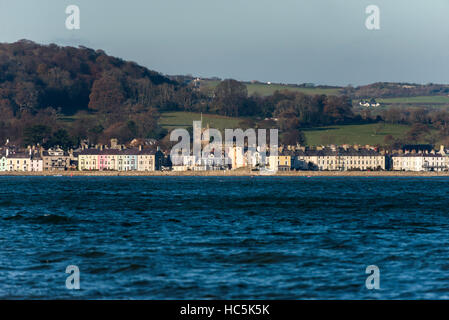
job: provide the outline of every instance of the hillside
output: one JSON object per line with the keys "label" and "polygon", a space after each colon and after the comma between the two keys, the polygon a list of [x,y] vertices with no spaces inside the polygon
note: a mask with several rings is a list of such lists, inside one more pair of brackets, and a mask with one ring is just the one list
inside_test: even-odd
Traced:
{"label": "hillside", "polygon": [[355,87],[346,87],[342,89],[342,94],[345,94],[355,99],[376,98],[389,98],[408,97],[431,96],[445,96],[449,95],[449,85],[445,84],[427,84],[399,83],[379,82],[377,83]]}
{"label": "hillside", "polygon": [[[60,47],[56,45],[41,45],[25,40],[10,44],[0,44],[0,100],[1,107],[15,113],[25,109],[33,112],[48,107],[59,110],[64,114],[73,114],[80,110],[108,108],[112,108],[117,104],[124,104],[143,103],[153,107],[163,107],[165,101],[157,87],[166,86],[168,90],[177,90],[179,86],[171,80],[154,71],[149,70],[134,63],[109,56],[102,50],[95,50],[83,47]],[[113,106],[104,106],[108,104]]]}
{"label": "hillside", "polygon": [[[329,135],[351,136],[355,138],[359,133],[366,137],[360,140],[380,143],[385,138],[404,136],[393,129],[382,138],[379,133],[372,139],[371,127],[362,128],[357,126],[370,125],[383,122],[393,125],[416,126],[407,131],[407,140],[418,141],[426,136],[426,130],[439,130],[428,140],[449,139],[449,114],[444,107],[449,105],[449,85],[419,85],[380,83],[356,88],[346,87],[315,86],[311,84],[272,84],[256,82],[241,82],[231,79],[197,79],[191,76],[176,76],[168,77],[132,62],[109,56],[104,51],[86,48],[62,47],[53,44],[41,45],[25,40],[10,44],[0,44],[0,141],[9,141],[23,146],[40,144],[46,146],[60,145],[66,148],[78,145],[81,140],[86,140],[91,144],[104,143],[113,137],[125,144],[135,138],[166,140],[170,129],[177,127],[190,127],[192,120],[197,119],[203,114],[203,118],[211,127],[276,128],[280,130],[281,144],[305,143],[307,138],[311,144],[336,140]],[[355,98],[370,95],[382,102],[382,107],[374,110],[353,107]],[[323,137],[314,133],[318,127],[345,126],[337,130],[327,130]],[[433,110],[421,108],[414,110],[408,106],[437,107]],[[400,106],[407,108],[388,108]],[[335,139],[339,142],[348,140]]]}
{"label": "hillside", "polygon": [[[266,96],[273,95],[277,91],[282,91],[286,90],[294,92],[307,94],[310,95],[339,95],[342,88],[334,87],[315,86],[295,85],[282,84],[272,83],[272,84],[257,82],[252,83],[250,82],[243,82],[247,88],[249,95],[258,94],[256,95]],[[205,88],[208,88],[213,91],[220,82],[219,80],[210,80],[206,79],[201,81],[201,85]]]}

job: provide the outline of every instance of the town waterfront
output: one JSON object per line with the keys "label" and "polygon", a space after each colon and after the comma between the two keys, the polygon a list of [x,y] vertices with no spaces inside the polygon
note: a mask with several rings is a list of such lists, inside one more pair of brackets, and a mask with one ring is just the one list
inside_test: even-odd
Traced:
{"label": "town waterfront", "polygon": [[[63,177],[0,176],[0,298],[63,299],[393,299],[449,299],[449,205],[449,177],[259,177],[95,177],[83,176]],[[80,290],[66,290],[67,265],[78,265],[81,275]],[[380,268],[380,290],[367,290],[365,268],[374,264]]]}

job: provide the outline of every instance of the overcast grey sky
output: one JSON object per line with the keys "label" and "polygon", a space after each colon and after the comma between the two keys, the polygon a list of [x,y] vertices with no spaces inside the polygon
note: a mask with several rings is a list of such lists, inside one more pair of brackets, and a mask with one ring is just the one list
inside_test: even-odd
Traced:
{"label": "overcast grey sky", "polygon": [[[449,83],[449,0],[230,0],[129,0],[125,1],[105,0],[0,0],[0,42],[13,42],[23,38],[42,43],[55,43],[63,45],[81,45],[104,50],[109,54],[133,61],[165,74],[191,74],[201,76],[293,83],[312,82],[317,84],[356,85],[382,81],[389,81]],[[69,31],[65,27],[65,8],[72,4],[78,5],[81,12],[81,29]],[[365,8],[372,4],[380,7],[380,30],[368,30],[365,26]]]}

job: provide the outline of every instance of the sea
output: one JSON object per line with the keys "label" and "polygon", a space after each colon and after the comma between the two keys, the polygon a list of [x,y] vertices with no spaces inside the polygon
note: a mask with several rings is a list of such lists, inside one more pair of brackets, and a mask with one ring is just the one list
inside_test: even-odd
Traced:
{"label": "sea", "polygon": [[0,178],[0,299],[294,299],[449,299],[449,178],[439,177],[278,177],[274,176],[234,177],[4,177]]}

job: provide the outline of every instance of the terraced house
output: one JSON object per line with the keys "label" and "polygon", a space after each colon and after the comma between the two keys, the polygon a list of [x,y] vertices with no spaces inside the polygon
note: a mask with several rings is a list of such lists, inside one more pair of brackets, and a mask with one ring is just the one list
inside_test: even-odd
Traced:
{"label": "terraced house", "polygon": [[67,170],[70,166],[70,157],[67,152],[66,152],[58,147],[56,148],[52,148],[48,150],[42,150],[41,155],[43,162],[43,171],[62,171]]}
{"label": "terraced house", "polygon": [[130,150],[123,150],[119,153],[118,158],[118,165],[117,170],[120,171],[136,171],[137,169],[138,158],[137,154],[139,152],[133,149],[128,149]]}
{"label": "terraced house", "polygon": [[7,160],[6,158],[6,154],[2,152],[1,154],[0,152],[0,172],[2,172],[6,171],[6,164]]}
{"label": "terraced house", "polygon": [[344,146],[340,147],[332,146],[327,148],[321,148],[313,150],[308,150],[304,149],[296,152],[293,157],[293,167],[298,170],[309,170],[332,171],[353,171],[357,170],[361,171],[372,170],[386,170],[386,156],[380,153],[373,148],[364,148]]}
{"label": "terraced house", "polygon": [[137,165],[138,171],[155,171],[156,169],[156,152],[155,152],[151,150],[143,150],[142,147],[139,147],[139,151],[137,155]]}
{"label": "terraced house", "polygon": [[111,171],[117,170],[118,166],[118,157],[120,153],[120,150],[117,150],[112,149],[108,150],[100,150],[98,153],[98,159],[96,163],[98,164],[98,170],[102,171],[106,170]]}
{"label": "terraced house", "polygon": [[157,167],[157,152],[150,150],[145,150],[140,147],[137,149],[126,149],[122,150],[114,149],[86,149],[81,151],[78,156],[78,169],[81,171],[150,171],[159,170]]}
{"label": "terraced house", "polygon": [[448,171],[449,165],[449,157],[444,152],[436,152],[433,150],[430,152],[418,152],[420,153],[413,152],[397,153],[391,156],[392,170],[397,171],[436,171],[434,172]]}
{"label": "terraced house", "polygon": [[19,153],[9,154],[7,158],[6,159],[6,170],[4,171],[15,171],[24,172],[31,171],[31,159],[29,153],[23,152]]}
{"label": "terraced house", "polygon": [[268,155],[268,167],[273,170],[280,171],[290,171],[292,167],[292,160],[291,162],[293,155],[289,152],[282,152],[276,156],[272,155]]}
{"label": "terraced house", "polygon": [[78,156],[78,170],[81,171],[92,171],[99,170],[99,156],[100,150],[94,149],[88,149],[81,151]]}
{"label": "terraced house", "polygon": [[30,171],[35,172],[39,172],[43,171],[43,160],[39,154],[32,154],[30,158]]}

